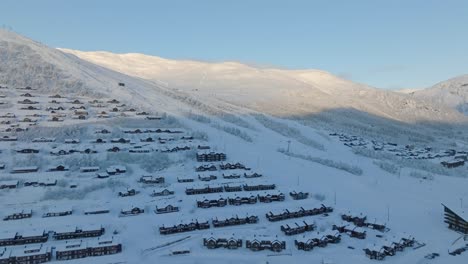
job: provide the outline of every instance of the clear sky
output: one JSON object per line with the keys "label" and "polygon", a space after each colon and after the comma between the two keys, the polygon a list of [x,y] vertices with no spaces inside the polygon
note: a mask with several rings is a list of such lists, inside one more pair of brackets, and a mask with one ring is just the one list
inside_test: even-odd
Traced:
{"label": "clear sky", "polygon": [[54,47],[61,47],[88,51],[103,50],[120,53],[135,52],[175,59],[194,59],[208,61],[232,60],[258,65],[297,69],[311,68],[325,70],[349,79],[383,88],[417,88],[426,87],[449,78],[468,73],[468,0],[303,0],[231,0],[167,0],[163,1],[77,0],[0,0],[0,25]]}

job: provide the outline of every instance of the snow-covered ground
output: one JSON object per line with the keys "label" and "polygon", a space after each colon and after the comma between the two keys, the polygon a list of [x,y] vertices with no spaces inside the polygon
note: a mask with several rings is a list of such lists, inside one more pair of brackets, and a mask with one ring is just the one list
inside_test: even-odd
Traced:
{"label": "snow-covered ground", "polygon": [[[17,141],[0,141],[0,159],[5,168],[0,171],[0,182],[19,180],[17,189],[0,189],[0,210],[2,218],[14,209],[33,209],[33,218],[1,222],[0,234],[38,230],[54,231],[69,226],[101,225],[106,229],[105,236],[114,236],[122,242],[123,250],[120,254],[65,261],[69,263],[269,263],[374,263],[364,255],[364,248],[380,245],[397,237],[411,235],[424,247],[407,249],[385,259],[385,263],[466,263],[466,253],[456,257],[447,252],[465,241],[459,240],[460,234],[448,229],[443,220],[443,204],[468,207],[467,166],[456,168],[460,175],[446,176],[430,170],[435,163],[423,160],[418,166],[401,167],[397,159],[383,160],[399,168],[397,173],[382,169],[378,154],[372,158],[358,154],[328,134],[336,132],[328,128],[274,116],[263,108],[251,107],[256,98],[234,100],[230,97],[221,98],[220,94],[232,96],[236,91],[221,90],[212,97],[206,89],[201,96],[189,90],[175,90],[168,85],[129,76],[98,66],[7,32],[0,32],[1,54],[9,54],[3,67],[15,72],[13,63],[8,63],[20,45],[33,49],[32,58],[24,57],[24,63],[31,62],[30,69],[39,69],[49,77],[37,77],[50,82],[34,81],[34,70],[26,70],[26,77],[1,75],[0,82],[9,88],[0,89],[1,99],[0,114],[13,113],[15,118],[0,118],[12,122],[1,125],[2,131],[18,124],[28,132],[1,132],[1,136],[17,137]],[[343,233],[341,243],[315,248],[309,252],[298,250],[293,242],[296,238],[304,236],[316,237],[342,223],[341,213],[365,214],[369,222],[384,222],[388,229],[386,233],[366,228],[366,239],[355,239]],[[211,223],[211,219],[234,216],[257,215],[259,223],[238,226],[213,228],[169,235],[160,235],[159,227],[205,219]],[[195,201],[279,192],[285,193],[285,201],[198,209]],[[252,170],[219,170],[220,161],[211,163],[218,167],[218,171],[198,172],[194,169],[204,163],[196,162],[195,155],[199,145],[210,146],[212,151],[227,153],[227,162],[244,164]],[[186,195],[186,187],[274,183],[276,190]],[[322,204],[333,207],[333,213],[271,222],[265,217],[268,212],[275,211],[319,208]],[[253,252],[245,248],[245,239],[254,236],[270,236],[286,242],[286,249],[279,253],[268,251]],[[244,247],[235,250],[221,249],[210,250],[203,246],[203,237],[211,234],[237,237],[244,240]],[[317,230],[294,236],[285,236],[280,226],[304,221],[316,223]],[[98,166],[100,174],[112,166],[126,166],[127,172],[100,179],[95,172],[83,173],[80,167]],[[54,114],[46,108],[54,105],[49,97],[57,93],[66,98],[56,99],[63,108],[63,122],[49,122]],[[55,207],[72,207],[73,215],[43,218],[43,214]],[[31,93],[40,110],[20,110],[24,105],[18,103],[26,92]],[[73,104],[74,99],[81,100],[89,115],[84,120],[74,119]],[[163,176],[166,183],[148,186],[138,181],[142,175]],[[146,209],[143,214],[121,218],[120,211],[133,205]],[[223,174],[262,173],[260,178],[223,179]],[[155,214],[154,209],[168,204],[180,207],[179,213]],[[39,166],[38,173],[11,174],[13,167]],[[57,180],[57,186],[24,186],[24,181],[44,181]],[[177,130],[183,133],[124,133],[138,128],[144,130]],[[96,151],[97,153],[75,153],[58,156],[49,153],[72,149]],[[174,196],[152,197],[151,192],[165,188],[174,191]],[[94,207],[110,209],[108,214],[84,215],[85,211]],[[292,200],[290,191],[310,192],[306,200]],[[47,167],[66,165],[71,170],[63,172],[48,172]],[[135,196],[119,197],[118,192],[124,192],[132,187],[138,192]],[[135,113],[144,111],[163,119],[149,120]],[[441,146],[451,135],[434,138],[434,145]],[[51,238],[44,245],[57,247],[65,243]],[[199,180],[198,176],[216,175],[218,179],[208,182]],[[37,154],[21,154],[16,151],[27,148],[39,150]],[[433,120],[446,116],[459,120],[459,116],[450,112],[444,112]],[[192,149],[168,153],[163,150],[186,146]],[[19,121],[34,114],[35,125]],[[55,138],[54,142],[32,142],[40,137]],[[462,135],[458,135],[460,152],[466,150]],[[28,84],[37,90],[28,91],[14,89]],[[193,183],[179,183],[177,178],[195,178]],[[130,143],[113,143],[109,141],[120,138],[130,139]],[[171,251],[186,250],[191,252],[184,255],[171,255]],[[423,257],[436,252],[441,256],[431,260]],[[415,108],[402,109],[399,115],[421,107],[417,102]],[[64,139],[80,139],[78,144],[67,144]],[[101,111],[106,111],[110,118],[98,118]],[[108,152],[112,147],[119,147],[120,153]],[[105,107],[97,107],[93,100],[100,100]],[[56,67],[41,68],[45,61]],[[149,153],[129,153],[143,148]],[[156,142],[141,142],[148,137],[154,138]],[[110,134],[95,133],[103,129],[110,130]],[[421,118],[427,118],[425,110],[421,110]],[[307,82],[308,75],[300,77],[302,82]],[[106,143],[95,143],[98,138],[104,139]],[[393,94],[380,99],[396,98]],[[372,104],[359,109],[372,109]],[[112,98],[121,102],[108,103]],[[119,112],[110,112],[116,106]],[[262,95],[266,91],[254,90]],[[269,75],[281,75],[273,71]],[[97,238],[85,238],[86,242]],[[426,161],[432,166],[423,166]],[[369,142],[374,138],[363,138]],[[75,81],[82,82],[78,87]]]}

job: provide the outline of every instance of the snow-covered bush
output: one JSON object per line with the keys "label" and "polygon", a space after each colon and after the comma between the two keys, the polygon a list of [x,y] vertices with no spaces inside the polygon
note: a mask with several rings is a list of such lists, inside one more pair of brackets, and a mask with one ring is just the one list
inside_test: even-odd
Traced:
{"label": "snow-covered bush", "polygon": [[362,175],[363,171],[360,167],[352,165],[339,161],[335,161],[330,159],[326,159],[318,157],[313,157],[309,155],[295,154],[297,153],[288,152],[283,149],[278,149],[278,152],[280,152],[288,156],[301,159],[306,160],[313,162],[318,163],[325,166],[337,169],[342,170],[355,175]]}
{"label": "snow-covered bush", "polygon": [[374,161],[373,163],[383,170],[395,175],[399,173],[400,169],[398,166],[392,163],[387,162],[383,161]]}
{"label": "snow-covered bush", "polygon": [[301,131],[295,128],[291,127],[286,124],[276,121],[262,114],[253,115],[255,119],[265,127],[279,134],[289,138],[294,139],[303,144],[314,148],[320,150],[325,150],[325,147],[320,143],[316,141],[306,137],[301,133]]}
{"label": "snow-covered bush", "polygon": [[243,140],[247,142],[253,142],[253,140],[250,136],[250,135],[243,131],[237,128],[233,127],[226,126],[222,126],[218,124],[214,124],[213,127],[214,127],[225,132],[242,139]]}

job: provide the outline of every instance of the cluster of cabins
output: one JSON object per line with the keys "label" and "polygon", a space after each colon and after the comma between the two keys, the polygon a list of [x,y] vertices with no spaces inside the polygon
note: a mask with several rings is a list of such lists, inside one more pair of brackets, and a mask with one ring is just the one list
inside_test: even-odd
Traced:
{"label": "cluster of cabins", "polygon": [[279,212],[276,213],[271,211],[266,214],[266,218],[271,222],[274,222],[288,219],[297,218],[308,216],[312,216],[316,215],[325,214],[332,212],[333,212],[333,208],[322,205],[321,207],[317,208],[309,209],[305,209],[301,206],[298,210],[292,211],[294,210],[284,209],[283,211]]}
{"label": "cluster of cabins", "polygon": [[232,226],[249,224],[253,224],[258,223],[259,219],[258,216],[252,215],[251,216],[247,215],[246,217],[239,217],[238,215],[228,218],[216,218],[212,219],[212,223],[215,228],[221,227]]}
{"label": "cluster of cabins", "polygon": [[385,151],[406,159],[421,159],[425,160],[440,159],[448,159],[439,163],[446,168],[454,168],[463,166],[468,159],[468,151],[459,151],[452,149],[441,151],[435,151],[430,147],[417,147],[413,145],[399,145],[396,143],[373,140],[369,141],[357,136],[335,133],[331,133],[330,136],[335,136],[346,146],[353,148],[371,148],[375,151]]}
{"label": "cluster of cabins", "polygon": [[226,154],[224,153],[211,152],[207,153],[198,153],[196,154],[196,158],[198,162],[208,162],[225,161],[226,159]]}
{"label": "cluster of cabins", "polygon": [[359,227],[366,227],[383,232],[386,230],[386,226],[384,223],[380,223],[376,221],[372,222],[367,222],[367,216],[358,215],[346,214],[342,214],[341,217],[344,221],[352,223],[356,226]]}

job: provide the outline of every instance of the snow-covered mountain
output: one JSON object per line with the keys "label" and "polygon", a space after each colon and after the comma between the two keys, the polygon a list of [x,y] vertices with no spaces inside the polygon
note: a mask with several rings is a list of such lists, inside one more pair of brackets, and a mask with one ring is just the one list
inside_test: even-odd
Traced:
{"label": "snow-covered mountain", "polygon": [[414,92],[414,96],[417,98],[422,98],[426,100],[430,101],[436,104],[449,106],[457,110],[466,115],[468,115],[468,75],[462,75],[439,83],[430,88]]}
{"label": "snow-covered mountain", "polygon": [[74,50],[60,49],[63,51],[77,56],[83,59],[126,74],[154,81],[174,89],[179,89],[201,97],[215,97],[235,104],[247,106],[256,110],[284,116],[294,116],[309,115],[332,109],[353,109],[374,115],[401,121],[459,121],[461,117],[446,107],[435,107],[403,94],[378,89],[339,78],[327,72],[316,70],[287,70],[258,68],[235,62],[211,63],[192,61],[178,61],[140,54],[115,54],[107,52],[83,52]]}

